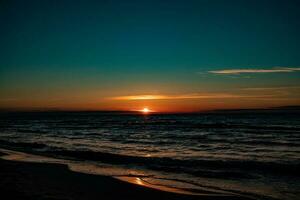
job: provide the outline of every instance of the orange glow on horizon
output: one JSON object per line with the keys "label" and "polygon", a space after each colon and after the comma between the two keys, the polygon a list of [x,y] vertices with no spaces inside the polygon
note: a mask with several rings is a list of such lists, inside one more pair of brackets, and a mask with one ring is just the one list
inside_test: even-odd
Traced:
{"label": "orange glow on horizon", "polygon": [[145,106],[142,110],[138,110],[141,112],[145,114],[148,114],[149,112],[153,112],[153,111],[146,107]]}
{"label": "orange glow on horizon", "polygon": [[104,95],[100,97],[96,94],[92,92],[88,92],[87,95],[77,95],[70,93],[65,93],[58,96],[61,98],[55,99],[51,96],[55,94],[44,94],[35,99],[25,97],[13,99],[0,99],[0,109],[16,111],[126,111],[131,111],[146,115],[157,113],[177,113],[198,112],[214,110],[235,109],[255,109],[275,107],[295,105],[299,105],[299,98],[293,98],[287,94],[299,94],[299,87],[294,87],[290,88],[282,87],[276,89],[267,87],[261,88],[257,88],[248,88],[233,92],[209,93],[210,92],[198,93],[168,94],[163,93],[159,95],[154,94],[144,95],[122,96]]}

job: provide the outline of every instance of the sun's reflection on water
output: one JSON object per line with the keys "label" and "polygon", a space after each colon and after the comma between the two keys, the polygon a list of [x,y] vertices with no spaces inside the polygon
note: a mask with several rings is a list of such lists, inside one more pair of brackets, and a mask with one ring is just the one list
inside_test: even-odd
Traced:
{"label": "sun's reflection on water", "polygon": [[139,185],[144,185],[142,179],[140,178],[136,178],[135,182]]}

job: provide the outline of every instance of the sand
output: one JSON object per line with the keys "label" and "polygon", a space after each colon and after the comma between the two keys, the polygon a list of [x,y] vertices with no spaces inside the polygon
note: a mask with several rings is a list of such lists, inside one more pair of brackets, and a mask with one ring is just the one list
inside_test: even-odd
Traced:
{"label": "sand", "polygon": [[145,200],[150,199],[157,199],[161,200],[165,199],[172,200],[187,200],[200,199],[205,200],[212,199],[216,200],[220,199],[227,200],[247,199],[245,197],[229,196],[199,195],[191,195],[181,194],[163,191],[128,183],[108,176],[93,175],[74,172],[69,170],[67,166],[62,164],[35,163],[14,161],[9,161],[0,159],[0,185],[1,199],[19,199],[25,200],[29,199],[46,200],[63,200],[72,199],[76,200],[111,199],[131,199],[129,200],[141,199]]}

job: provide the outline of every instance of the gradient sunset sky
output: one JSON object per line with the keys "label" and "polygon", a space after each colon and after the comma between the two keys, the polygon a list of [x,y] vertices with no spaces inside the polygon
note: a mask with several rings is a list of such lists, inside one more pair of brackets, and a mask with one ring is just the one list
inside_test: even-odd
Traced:
{"label": "gradient sunset sky", "polygon": [[28,110],[138,110],[147,107],[154,111],[167,112],[186,111],[196,111],[216,109],[259,108],[277,106],[300,105],[300,1],[277,0],[179,0],[111,0],[100,1],[18,0],[2,0],[0,4],[0,18],[1,22],[0,41],[0,109]]}

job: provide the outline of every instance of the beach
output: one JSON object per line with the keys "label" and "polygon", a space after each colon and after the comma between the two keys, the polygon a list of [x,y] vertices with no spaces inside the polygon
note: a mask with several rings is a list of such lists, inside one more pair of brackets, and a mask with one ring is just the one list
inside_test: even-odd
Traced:
{"label": "beach", "polygon": [[13,113],[1,115],[0,120],[0,151],[6,155],[1,156],[1,192],[5,191],[13,195],[21,195],[20,199],[36,199],[43,199],[47,198],[66,199],[114,199],[122,197],[126,199],[147,199],[166,196],[165,199],[234,199],[243,198],[275,200],[297,200],[299,196],[299,123],[296,113],[288,113],[277,115],[270,113],[238,113],[234,114],[218,113],[186,114],[176,115],[152,114],[146,117],[136,114],[96,113],[83,112],[71,113],[61,112],[59,113]]}
{"label": "beach", "polygon": [[[3,199],[21,199],[25,200],[29,199],[50,200],[56,200],[75,199],[77,200],[96,199],[151,199],[186,200],[203,199],[203,200],[216,199],[224,200],[229,199],[233,200],[248,199],[244,197],[208,195],[190,195],[167,192],[124,182],[116,179],[112,177],[79,173],[70,171],[66,165],[60,164],[38,163],[11,161],[0,159],[0,186]],[[0,156],[4,155],[2,152]]]}
{"label": "beach", "polygon": [[1,35],[0,42],[0,200],[113,200],[194,200],[300,200],[300,11],[300,0],[150,0],[80,0],[76,1],[30,0],[0,0]]}

